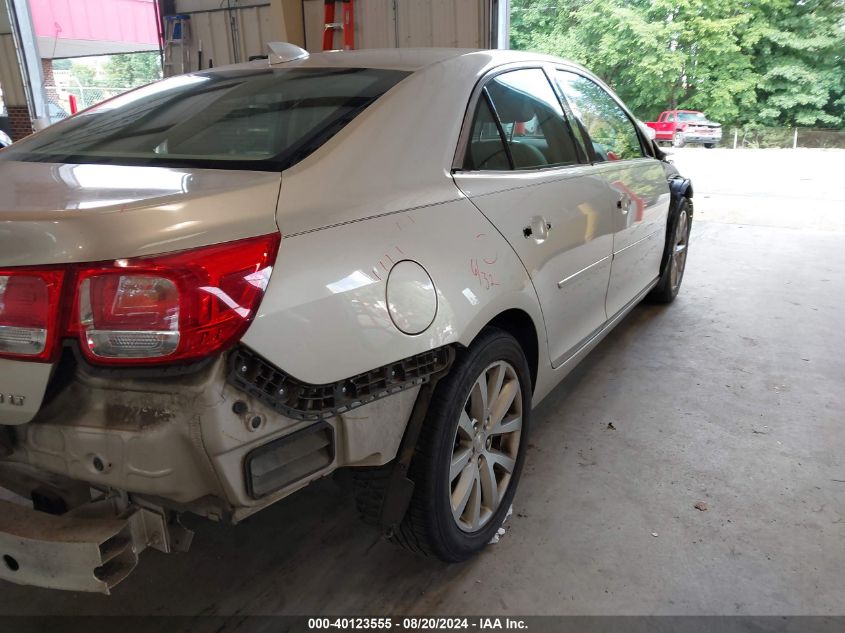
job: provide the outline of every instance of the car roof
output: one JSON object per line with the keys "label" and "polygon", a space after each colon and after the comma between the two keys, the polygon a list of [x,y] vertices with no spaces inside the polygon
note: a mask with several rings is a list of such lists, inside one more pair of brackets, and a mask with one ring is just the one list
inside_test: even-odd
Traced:
{"label": "car roof", "polygon": [[[456,48],[392,48],[390,49],[364,49],[348,51],[335,51],[311,53],[307,57],[286,62],[269,63],[272,68],[299,67],[346,67],[390,69],[413,72],[447,61],[468,67],[484,68],[492,62],[499,64],[526,61],[538,61],[565,62],[573,66],[579,66],[571,62],[543,54],[509,50]],[[252,62],[225,67],[226,68],[252,68],[268,65],[268,60],[256,60]],[[220,67],[214,70],[224,69]]]}
{"label": "car roof", "polygon": [[[302,65],[327,67],[338,66],[351,66],[381,68],[387,68],[410,71],[415,71],[440,62],[477,51],[472,49],[433,48],[398,48],[394,49],[368,49],[345,51],[320,52],[311,54],[307,59],[302,61]],[[286,63],[272,64],[274,67],[287,65]]]}

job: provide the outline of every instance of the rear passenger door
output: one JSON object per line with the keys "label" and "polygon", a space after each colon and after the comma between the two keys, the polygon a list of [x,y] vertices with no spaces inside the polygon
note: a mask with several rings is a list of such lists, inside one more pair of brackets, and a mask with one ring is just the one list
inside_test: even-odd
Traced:
{"label": "rear passenger door", "polygon": [[[584,148],[579,146],[546,72],[540,67],[508,70],[486,78],[470,105],[473,116],[462,135],[463,152],[459,151],[454,172],[455,182],[514,248],[534,283],[545,319],[550,357],[557,367],[603,326],[606,320],[605,297],[610,271],[613,229],[613,195],[601,176],[593,175]],[[495,253],[478,264],[495,271]]]}
{"label": "rear passenger door", "polygon": [[660,162],[644,154],[641,138],[634,121],[613,96],[595,81],[575,71],[557,69],[556,81],[585,134],[597,175],[603,179],[613,198],[611,209],[613,229],[612,265],[606,303],[607,316],[611,318],[639,297],[658,276],[663,251],[670,196],[666,175]]}

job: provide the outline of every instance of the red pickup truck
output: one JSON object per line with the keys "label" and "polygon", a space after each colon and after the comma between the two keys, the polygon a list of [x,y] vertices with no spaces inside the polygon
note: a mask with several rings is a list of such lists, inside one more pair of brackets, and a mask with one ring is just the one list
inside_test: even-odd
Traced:
{"label": "red pickup truck", "polygon": [[656,122],[646,122],[647,126],[655,130],[655,142],[671,142],[674,147],[682,147],[687,144],[694,143],[702,144],[707,148],[715,147],[722,137],[722,131],[721,124],[711,121],[700,111],[686,110],[669,110],[661,113]]}

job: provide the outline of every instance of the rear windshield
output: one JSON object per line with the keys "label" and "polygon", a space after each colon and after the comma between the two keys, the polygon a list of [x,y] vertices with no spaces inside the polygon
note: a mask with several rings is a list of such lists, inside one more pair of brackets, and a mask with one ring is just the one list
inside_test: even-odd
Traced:
{"label": "rear windshield", "polygon": [[678,121],[699,121],[706,120],[705,114],[698,112],[678,112]]}
{"label": "rear windshield", "polygon": [[0,160],[97,164],[176,166],[231,169],[282,170],[300,161],[323,144],[378,98],[408,74],[402,71],[361,68],[275,69],[264,67],[245,70],[216,71],[173,77],[119,96],[49,128],[41,134],[13,145],[0,155]]}

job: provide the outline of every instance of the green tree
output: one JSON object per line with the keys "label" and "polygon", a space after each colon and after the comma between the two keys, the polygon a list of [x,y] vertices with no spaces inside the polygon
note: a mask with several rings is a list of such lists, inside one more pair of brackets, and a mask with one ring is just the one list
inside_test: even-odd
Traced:
{"label": "green tree", "polygon": [[511,47],[556,54],[584,64],[615,89],[641,119],[650,120],[663,109],[679,107],[704,110],[709,116],[724,123],[743,124],[753,122],[782,125],[845,125],[843,114],[845,73],[843,49],[843,20],[845,8],[844,0],[745,0],[739,4],[712,0],[511,0]]}
{"label": "green tree", "polygon": [[132,88],[153,82],[161,78],[161,72],[160,57],[158,53],[113,54],[104,67],[105,75],[105,83],[108,87],[117,88]]}
{"label": "green tree", "polygon": [[83,63],[73,62],[70,67],[71,74],[81,86],[86,87],[96,86],[98,83],[95,79],[95,70],[90,66]]}
{"label": "green tree", "polygon": [[759,77],[758,86],[758,98],[761,104],[759,118],[762,123],[770,125],[832,126],[845,125],[845,25],[843,19],[845,4],[840,0],[770,0],[756,4],[754,19],[761,24],[753,49],[754,68]]}

